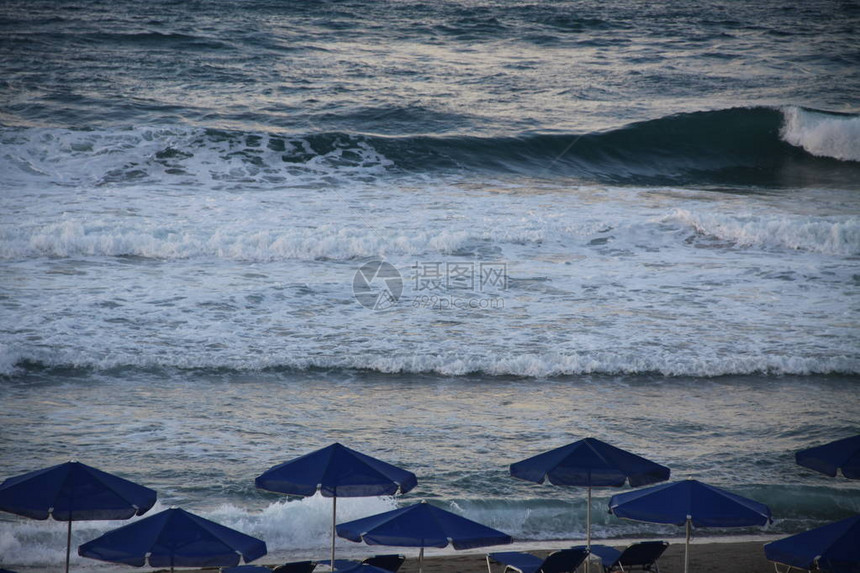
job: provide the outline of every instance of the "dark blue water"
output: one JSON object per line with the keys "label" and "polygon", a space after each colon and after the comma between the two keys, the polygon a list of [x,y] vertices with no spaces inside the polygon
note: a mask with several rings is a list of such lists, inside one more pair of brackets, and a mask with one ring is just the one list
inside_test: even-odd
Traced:
{"label": "dark blue water", "polygon": [[[860,54],[853,39],[860,16],[855,2],[806,2],[770,4],[728,2],[697,6],[688,3],[556,2],[551,5],[511,2],[370,3],[270,2],[33,3],[5,2],[0,23],[4,98],[0,118],[5,127],[105,130],[145,126],[179,126],[221,130],[209,137],[259,140],[260,134],[308,138],[302,154],[288,148],[282,161],[302,164],[335,148],[353,150],[362,141],[391,160],[394,168],[412,172],[438,169],[497,170],[548,176],[563,174],[604,183],[857,187],[856,103],[860,85]],[[182,159],[191,152],[165,147],[157,157]],[[790,121],[783,116],[786,107],[804,116]],[[829,112],[812,116],[796,108]]]}
{"label": "dark blue water", "polygon": [[204,2],[195,4],[170,2],[7,2],[2,7],[3,125],[90,128],[164,124],[296,134],[340,132],[388,135],[461,135],[514,137],[532,133],[587,133],[674,114],[742,106],[800,106],[835,112],[856,112],[860,55],[853,39],[860,16],[856,2],[789,2],[785,3],[717,2],[702,6],[682,1],[651,4],[628,2],[555,2],[551,4],[515,2]]}
{"label": "dark blue water", "polygon": [[[254,489],[253,478],[270,466],[336,441],[411,469],[420,477],[413,499],[430,499],[533,543],[560,543],[585,536],[583,491],[515,483],[506,473],[510,463],[590,434],[668,465],[676,478],[691,476],[770,504],[777,520],[765,534],[798,532],[860,511],[856,484],[812,473],[793,464],[795,450],[860,432],[860,321],[857,302],[860,247],[860,5],[856,2],[500,2],[6,1],[0,9],[0,478],[75,458],[156,488],[162,507],[175,504],[267,539],[274,560],[324,557],[330,507],[324,499],[288,500]],[[0,565],[26,571],[54,570],[64,557],[65,524],[33,522],[0,513]],[[611,491],[599,491],[593,504],[598,538],[674,537],[675,528],[617,520],[603,511]],[[364,263],[392,264],[397,282],[369,285],[387,304],[369,306],[356,289]],[[395,507],[393,499],[340,500],[344,520]],[[75,530],[79,544],[118,524],[90,523]],[[697,531],[697,535],[760,534],[760,529]],[[358,555],[365,549],[342,541],[338,550]],[[101,568],[78,558],[75,570]]]}

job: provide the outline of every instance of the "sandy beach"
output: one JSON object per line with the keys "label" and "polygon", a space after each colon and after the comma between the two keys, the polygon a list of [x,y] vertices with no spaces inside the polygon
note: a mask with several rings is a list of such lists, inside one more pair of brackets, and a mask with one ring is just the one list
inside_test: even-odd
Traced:
{"label": "sandy beach", "polygon": [[[773,573],[773,564],[764,557],[763,545],[773,539],[767,536],[757,540],[732,541],[727,539],[695,541],[691,544],[690,561],[690,572],[697,573]],[[425,556],[423,566],[423,573],[488,573],[486,554],[490,552],[512,550],[512,547],[493,547],[482,553],[480,550]],[[667,539],[671,544],[658,562],[660,573],[684,573],[684,539]],[[398,573],[418,573],[418,558],[411,549],[402,553],[408,556]],[[529,549],[528,552],[543,557],[557,547],[541,549]],[[627,542],[603,542],[620,550],[627,546]],[[497,563],[492,563],[492,573],[502,573],[504,567]],[[268,566],[276,565],[265,558],[260,559],[260,564]],[[592,564],[590,571],[595,573],[602,570],[596,564]],[[389,552],[380,547],[378,553],[397,552],[393,547]],[[519,546],[514,546],[514,550],[526,550]],[[317,571],[327,571],[322,566]],[[585,571],[582,566],[579,571]]]}
{"label": "sandy beach", "polygon": [[[771,573],[774,565],[765,559],[762,547],[766,541],[745,541],[747,542],[706,543],[696,544],[691,547],[690,564],[690,571],[698,573]],[[424,573],[483,573],[487,571],[485,555],[472,554],[459,556],[425,558]],[[673,542],[658,562],[661,573],[683,573],[684,565],[684,545],[682,541]],[[417,560],[408,560],[400,570],[404,573],[418,573]],[[502,573],[503,567],[494,563],[492,573]],[[549,551],[534,551],[536,555],[545,556]],[[599,567],[592,565],[591,572],[601,571]],[[617,546],[620,550],[624,546]]]}

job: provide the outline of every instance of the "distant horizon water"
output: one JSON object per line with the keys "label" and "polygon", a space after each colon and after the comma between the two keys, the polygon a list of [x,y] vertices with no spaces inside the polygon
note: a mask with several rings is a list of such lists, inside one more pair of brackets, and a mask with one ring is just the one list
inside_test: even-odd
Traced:
{"label": "distant horizon water", "polygon": [[[266,540],[272,561],[327,558],[330,500],[289,498],[254,488],[254,478],[270,467],[336,441],[416,473],[419,487],[401,497],[339,499],[342,522],[424,499],[510,534],[527,548],[584,539],[585,489],[532,485],[509,477],[508,464],[591,435],[672,468],[672,480],[694,477],[770,505],[776,522],[764,528],[695,531],[697,539],[765,539],[795,533],[860,512],[858,484],[796,466],[794,451],[860,433],[860,289],[860,54],[851,48],[860,20],[860,3],[818,0],[786,3],[574,1],[315,2],[9,1],[0,6],[0,306],[0,479],[75,459],[156,489],[158,510],[175,505]],[[0,512],[0,566],[22,572],[53,571],[64,562],[66,523],[32,521]],[[677,538],[678,528],[620,520],[606,512],[608,498],[622,490],[600,488],[591,504],[595,539]],[[72,543],[78,545],[126,522],[75,522]],[[73,556],[73,570],[94,573],[125,569]],[[374,549],[339,539],[338,554],[364,556]]]}

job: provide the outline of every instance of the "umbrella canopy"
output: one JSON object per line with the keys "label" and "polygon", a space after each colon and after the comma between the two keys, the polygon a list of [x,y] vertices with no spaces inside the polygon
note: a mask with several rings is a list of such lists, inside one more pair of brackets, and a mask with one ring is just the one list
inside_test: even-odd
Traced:
{"label": "umbrella canopy", "polygon": [[136,515],[142,515],[154,505],[157,495],[155,491],[76,461],[72,461],[6,479],[0,486],[0,510],[36,519],[43,520],[49,517],[61,521],[100,520],[126,519]]}
{"label": "umbrella canopy", "polygon": [[379,545],[409,547],[419,547],[419,572],[422,565],[424,547],[444,548],[450,545],[457,550],[512,543],[513,539],[509,535],[422,501],[421,503],[337,525],[337,535],[356,542],[364,542],[370,545]]}
{"label": "umbrella canopy", "polygon": [[389,495],[408,492],[418,484],[415,474],[336,443],[326,447],[273,467],[255,479],[255,483],[258,488],[281,493],[304,496],[310,496],[319,491],[324,497],[332,497],[331,563],[335,562],[336,497],[359,497]]}
{"label": "umbrella canopy", "polygon": [[588,437],[510,465],[510,473],[514,477],[538,483],[546,482],[556,485],[595,487],[621,487],[627,482],[633,487],[637,487],[668,480],[671,469],[596,439]]}
{"label": "umbrella canopy", "polygon": [[49,517],[59,521],[68,521],[66,568],[68,573],[72,521],[127,519],[135,515],[142,515],[155,504],[157,493],[153,490],[79,462],[72,461],[6,479],[0,486],[0,510],[35,519],[43,520]]}
{"label": "umbrella canopy", "polygon": [[842,573],[860,573],[860,515],[859,515],[769,543],[764,546],[764,551],[768,560],[803,569],[818,569],[825,572]]}
{"label": "umbrella canopy", "polygon": [[318,491],[325,497],[356,497],[390,495],[408,492],[417,485],[417,478],[414,474],[346,447],[338,443],[334,444],[287,462],[274,466],[255,479],[255,483],[258,488],[281,493],[304,496],[310,496]]}
{"label": "umbrella canopy", "polygon": [[837,470],[841,470],[844,477],[851,479],[860,479],[860,435],[834,441],[827,444],[799,451],[795,455],[796,463],[803,466],[833,477],[837,476]]}
{"label": "umbrella canopy", "polygon": [[695,527],[736,527],[756,525],[764,525],[772,520],[770,509],[765,505],[693,479],[685,480],[615,495],[609,500],[610,511],[619,517],[645,522],[683,525],[688,522]]}
{"label": "umbrella canopy", "polygon": [[692,479],[689,479],[612,496],[609,503],[610,511],[619,517],[645,522],[686,525],[685,573],[688,569],[691,527],[736,527],[758,525],[764,525],[772,521],[771,512],[768,506]]}
{"label": "umbrella canopy", "polygon": [[538,483],[549,483],[556,485],[588,487],[587,516],[587,547],[591,547],[591,487],[621,487],[627,482],[633,487],[669,480],[671,469],[596,439],[589,437],[510,465],[510,472],[513,477]]}
{"label": "umbrella canopy", "polygon": [[157,514],[111,531],[79,547],[78,555],[99,560],[136,566],[167,567],[191,567],[236,566],[242,557],[246,563],[265,555],[267,551],[265,542],[178,508],[171,508]]}

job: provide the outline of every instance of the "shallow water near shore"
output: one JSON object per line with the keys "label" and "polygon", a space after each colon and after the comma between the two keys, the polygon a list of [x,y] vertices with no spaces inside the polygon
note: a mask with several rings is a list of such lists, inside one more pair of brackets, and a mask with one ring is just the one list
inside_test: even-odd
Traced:
{"label": "shallow water near shore", "polygon": [[[27,471],[34,460],[59,460],[72,457],[157,489],[160,508],[176,505],[267,540],[270,553],[283,559],[324,558],[332,502],[320,497],[288,499],[255,489],[253,479],[273,465],[336,441],[413,471],[419,477],[419,487],[401,498],[340,499],[339,522],[383,511],[424,498],[513,535],[519,543],[585,538],[585,490],[523,483],[508,476],[508,464],[590,434],[671,467],[673,479],[693,477],[769,504],[776,522],[764,529],[701,530],[697,536],[791,533],[860,511],[860,497],[853,483],[816,474],[794,464],[793,451],[851,429],[858,412],[854,399],[857,381],[854,377],[776,377],[666,378],[658,376],[585,376],[535,379],[515,377],[401,375],[348,371],[126,371],[109,373],[32,371],[2,385],[3,403],[16,405],[4,413],[4,450],[10,475]],[[37,523],[4,516],[0,528],[7,564],[32,563],[36,544],[40,564],[61,560],[66,524]],[[606,513],[608,498],[619,490],[606,488],[593,491],[593,537],[603,539],[679,535],[675,528],[620,520]],[[75,536],[83,542],[124,522],[75,523]],[[340,539],[337,550],[359,555],[368,550]],[[78,557],[78,567],[92,566]]]}

